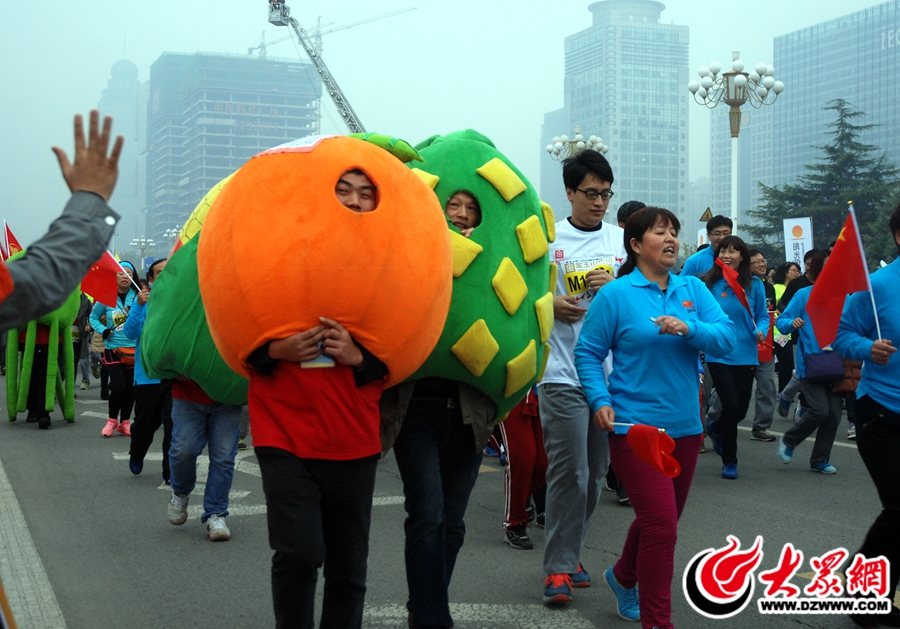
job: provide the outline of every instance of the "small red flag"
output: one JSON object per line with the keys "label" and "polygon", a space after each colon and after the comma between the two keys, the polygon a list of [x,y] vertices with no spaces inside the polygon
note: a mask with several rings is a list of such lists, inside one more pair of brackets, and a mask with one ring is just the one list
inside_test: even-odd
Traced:
{"label": "small red flag", "polygon": [[738,281],[739,276],[738,272],[733,269],[717,257],[714,263],[721,268],[725,280],[728,285],[733,291],[738,298],[740,302],[749,313],[750,309],[749,303],[744,289]]}
{"label": "small red flag", "polygon": [[117,273],[126,271],[115,259],[108,249],[97,262],[93,264],[81,283],[82,291],[105,305],[112,307],[116,306],[118,295]]}
{"label": "small red flag", "polygon": [[681,466],[671,455],[675,448],[675,443],[672,437],[655,427],[642,424],[633,424],[626,433],[626,439],[638,458],[670,478],[674,478],[680,474]]}
{"label": "small red flag", "polygon": [[827,263],[814,283],[806,308],[817,340],[821,348],[828,346],[835,340],[847,294],[866,290],[871,291],[871,285],[854,210],[851,205],[849,215],[832,251]]}
{"label": "small red flag", "polygon": [[13,234],[5,220],[4,222],[4,245],[3,250],[4,260],[23,250],[22,246]]}

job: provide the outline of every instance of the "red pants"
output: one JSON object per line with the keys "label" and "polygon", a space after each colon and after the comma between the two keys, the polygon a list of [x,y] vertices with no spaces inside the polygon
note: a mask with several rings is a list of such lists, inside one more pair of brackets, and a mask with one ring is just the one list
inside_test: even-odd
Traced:
{"label": "red pants", "polygon": [[640,587],[640,620],[643,628],[671,629],[671,588],[674,570],[674,555],[677,536],[677,524],[686,502],[697,461],[702,434],[675,439],[676,446],[672,456],[681,464],[681,473],[672,480],[638,458],[624,435],[611,435],[609,441],[611,462],[620,481],[628,492],[636,517],[629,529],[621,557],[613,568],[615,577],[624,588],[633,588],[637,583]]}
{"label": "red pants", "polygon": [[537,396],[530,390],[525,399],[511,410],[506,420],[499,425],[508,461],[504,474],[505,488],[505,519],[503,525],[505,529],[527,523],[526,506],[529,496],[546,484],[547,456],[544,448]]}

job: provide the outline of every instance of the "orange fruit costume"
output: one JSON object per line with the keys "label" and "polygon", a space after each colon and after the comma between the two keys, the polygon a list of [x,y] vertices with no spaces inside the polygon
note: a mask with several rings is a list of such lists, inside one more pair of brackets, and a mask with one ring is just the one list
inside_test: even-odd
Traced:
{"label": "orange fruit costume", "polygon": [[[378,146],[349,137],[312,137],[263,152],[244,165],[221,190],[204,224],[197,252],[200,288],[212,337],[226,363],[239,374],[250,375],[246,360],[250,353],[268,341],[283,338],[319,325],[320,315],[337,321],[389,368],[385,388],[403,381],[426,360],[440,337],[450,305],[453,266],[450,239],[441,206],[431,189],[398,159]],[[341,204],[333,190],[342,173],[357,168],[365,172],[378,189],[378,206],[372,213],[356,213]]]}

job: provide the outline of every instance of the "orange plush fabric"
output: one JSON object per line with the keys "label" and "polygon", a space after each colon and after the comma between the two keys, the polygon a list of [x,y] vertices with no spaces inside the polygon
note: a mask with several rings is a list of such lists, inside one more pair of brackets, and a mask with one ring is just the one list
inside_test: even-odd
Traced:
{"label": "orange plush fabric", "polygon": [[[449,308],[452,289],[452,255],[449,234],[441,207],[432,190],[394,156],[373,144],[346,137],[330,137],[304,145],[278,147],[254,157],[236,173],[216,199],[204,224],[198,250],[200,288],[212,336],[225,361],[236,372],[249,375],[246,359],[253,350],[270,340],[279,339],[318,325],[320,315],[339,321],[358,341],[388,366],[389,374],[385,387],[400,383],[424,362],[440,337]],[[378,189],[378,205],[374,212],[359,214],[343,206],[335,196],[334,187],[342,173],[355,167],[366,172]]]}

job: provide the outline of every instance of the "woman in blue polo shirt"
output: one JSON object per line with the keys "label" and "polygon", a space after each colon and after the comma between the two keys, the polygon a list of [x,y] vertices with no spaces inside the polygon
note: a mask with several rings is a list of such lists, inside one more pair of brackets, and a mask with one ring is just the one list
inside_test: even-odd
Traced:
{"label": "woman in blue polo shirt", "polygon": [[[743,240],[735,236],[728,236],[721,241],[716,252],[716,262],[710,271],[700,276],[727,316],[735,323],[736,343],[734,349],[726,355],[713,360],[707,359],[707,367],[722,406],[721,414],[718,420],[708,422],[707,429],[717,454],[721,456],[723,465],[722,477],[731,480],[737,479],[737,425],[746,415],[751,397],[755,371],[758,364],[758,346],[766,337],[770,322],[766,306],[764,284],[750,272],[750,252]],[[727,275],[723,267],[734,272]]]}
{"label": "woman in blue polo shirt", "polygon": [[[644,627],[671,628],[671,591],[677,523],[685,505],[704,432],[700,419],[698,362],[701,351],[714,358],[728,354],[735,345],[735,327],[699,279],[672,274],[679,250],[677,217],[667,209],[647,207],[630,216],[623,229],[627,259],[617,279],[597,294],[588,311],[575,352],[575,362],[580,381],[599,428],[610,432],[609,446],[612,465],[630,497],[636,517],[629,530],[620,560],[605,572],[606,581],[616,596],[619,615],[631,621],[641,620]],[[640,423],[663,428],[675,441],[674,458],[680,463],[682,472],[673,480],[636,457],[624,436],[630,424]],[[613,370],[606,385],[602,363],[612,351]]]}
{"label": "woman in blue polo shirt", "polygon": [[[811,381],[808,377],[808,365],[810,356],[824,352],[815,335],[812,325],[807,325],[809,318],[806,306],[814,286],[808,286],[797,291],[782,314],[776,319],[776,328],[784,335],[799,329],[799,338],[796,355],[796,371],[800,381],[800,388],[805,400],[806,413],[786,431],[779,443],[778,457],[787,465],[792,459],[795,449],[815,431],[816,436],[809,462],[811,471],[835,475],[836,469],[828,462],[841,417],[843,399],[840,394],[832,391],[832,382]],[[818,251],[810,260],[808,274],[814,285],[826,262],[829,255],[827,251]]]}

